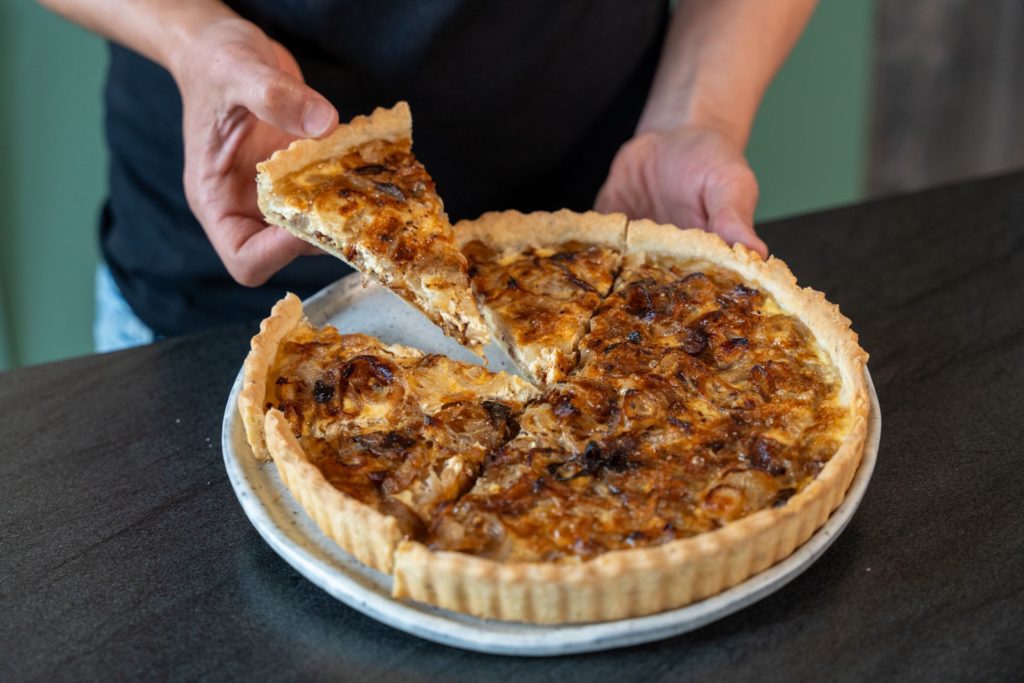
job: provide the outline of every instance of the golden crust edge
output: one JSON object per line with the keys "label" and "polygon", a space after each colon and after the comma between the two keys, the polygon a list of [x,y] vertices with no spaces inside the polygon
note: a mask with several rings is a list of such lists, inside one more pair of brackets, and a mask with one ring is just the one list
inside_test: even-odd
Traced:
{"label": "golden crust edge", "polygon": [[861,348],[847,318],[818,291],[799,287],[789,268],[779,259],[764,260],[740,244],[731,248],[713,234],[645,221],[629,222],[626,253],[652,252],[707,259],[732,269],[769,290],[783,308],[798,315],[816,335],[841,373],[850,413],[849,433],[818,477],[781,507],[759,511],[714,531],[651,548],[613,551],[586,562],[548,563],[502,563],[456,552],[434,551],[415,541],[402,541],[394,554],[393,597],[408,598],[480,617],[534,623],[568,623],[615,620],[673,609],[718,593],[781,561],[808,540],[842,502],[863,456],[869,408],[865,370],[867,355]]}
{"label": "golden crust edge", "polygon": [[571,623],[608,621],[656,613],[688,604],[726,590],[789,556],[826,522],[832,511],[842,502],[861,460],[867,427],[865,406],[861,416],[859,408],[850,433],[818,477],[782,507],[762,510],[714,531],[650,548],[613,551],[586,562],[546,563],[503,563],[457,552],[433,551],[417,541],[404,540],[395,548],[392,597],[407,598],[483,618],[534,623]]}
{"label": "golden crust edge", "polygon": [[267,377],[281,343],[299,324],[304,316],[301,301],[291,292],[274,304],[269,316],[262,321],[259,332],[251,339],[249,352],[243,364],[243,384],[238,396],[237,403],[247,439],[254,456],[263,462],[271,459],[266,443],[264,428],[264,405]]}
{"label": "golden crust edge", "polygon": [[390,108],[377,107],[371,114],[357,116],[347,123],[339,125],[335,130],[324,138],[295,140],[285,149],[276,151],[270,158],[256,165],[258,176],[265,176],[267,181],[271,182],[321,160],[329,159],[360,145],[375,139],[394,141],[412,138],[412,120],[409,105],[404,101],[400,101]]}
{"label": "golden crust edge", "polygon": [[552,212],[541,211],[525,213],[514,210],[488,212],[475,219],[458,221],[453,228],[460,248],[477,239],[490,247],[503,252],[533,247],[553,246],[572,240],[608,246],[625,251],[627,217],[622,213],[604,214],[593,211],[579,213],[563,209]]}
{"label": "golden crust edge", "polygon": [[404,536],[396,520],[344,493],[330,484],[317,467],[310,463],[282,413],[274,408],[266,413],[265,428],[268,448],[284,484],[325,535],[361,562],[385,574],[392,571],[394,550]]}
{"label": "golden crust edge", "polygon": [[810,538],[842,501],[859,461],[863,438],[863,434],[849,437],[821,476],[782,507],[763,510],[714,531],[650,548],[613,551],[586,562],[548,563],[504,563],[455,552],[434,551],[415,541],[404,540],[395,550],[392,595],[397,598],[407,598],[484,618],[535,623],[573,623],[608,621],[651,614],[683,606],[718,593],[781,561]]}

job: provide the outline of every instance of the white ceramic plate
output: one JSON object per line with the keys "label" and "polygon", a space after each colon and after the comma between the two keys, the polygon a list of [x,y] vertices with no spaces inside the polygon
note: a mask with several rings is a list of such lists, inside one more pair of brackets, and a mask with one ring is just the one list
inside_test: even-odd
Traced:
{"label": "white ceramic plate", "polygon": [[[872,404],[865,455],[845,500],[820,530],[785,560],[726,591],[686,607],[653,615],[611,622],[560,626],[546,626],[484,620],[416,603],[390,598],[391,578],[370,569],[350,557],[322,533],[284,487],[273,463],[261,464],[252,457],[235,404],[241,381],[241,371],[228,398],[223,423],[222,444],[227,474],[245,513],[266,542],[298,572],[342,602],[385,624],[422,638],[456,647],[490,653],[537,656],[561,655],[622,647],[685,633],[728,615],[778,590],[812,564],[840,534],[861,502],[876,461],[881,425],[877,396],[868,376]],[[471,362],[474,356],[444,335],[421,314],[378,285],[361,288],[358,273],[332,284],[305,303],[306,314],[315,326],[330,322],[342,331],[370,333],[388,343],[401,343]],[[517,372],[508,356],[494,343],[486,349],[491,368]]]}

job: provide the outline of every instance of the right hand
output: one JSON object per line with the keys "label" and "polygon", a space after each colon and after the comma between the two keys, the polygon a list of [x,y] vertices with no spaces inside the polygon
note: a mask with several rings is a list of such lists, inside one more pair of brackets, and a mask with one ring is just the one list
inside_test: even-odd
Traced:
{"label": "right hand", "polygon": [[767,246],[756,234],[753,227],[754,212],[758,196],[758,183],[743,154],[742,145],[723,131],[708,125],[684,125],[673,130],[643,132],[624,144],[613,161],[608,178],[599,192],[595,205],[599,212],[622,211],[632,219],[645,218],[686,228],[696,227],[718,234],[730,244],[741,243],[767,259]]}
{"label": "right hand", "polygon": [[339,116],[331,103],[305,84],[293,55],[251,23],[237,18],[225,18],[208,23],[170,68],[182,95],[185,162],[183,182],[188,204],[232,277],[243,286],[259,286],[299,255],[323,253],[280,228],[265,223],[256,203],[255,165],[299,137],[321,137],[336,127]]}

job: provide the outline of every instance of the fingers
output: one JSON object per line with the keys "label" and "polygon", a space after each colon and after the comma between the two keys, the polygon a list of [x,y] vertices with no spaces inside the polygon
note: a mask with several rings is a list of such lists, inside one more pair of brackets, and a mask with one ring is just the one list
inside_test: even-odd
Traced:
{"label": "fingers", "polygon": [[641,136],[628,141],[617,152],[611,164],[607,178],[599,190],[594,203],[595,210],[604,213],[621,212],[631,218],[652,217],[653,208],[650,204],[649,195],[644,169],[654,153],[654,140],[649,136]]}
{"label": "fingers", "polygon": [[283,229],[275,226],[268,226],[257,220],[245,217],[233,217],[223,220],[216,238],[210,233],[215,248],[233,279],[244,286],[255,287],[263,284],[298,256],[323,253],[315,247],[295,237]]}
{"label": "fingers", "polygon": [[732,209],[726,209],[714,214],[708,225],[708,230],[717,234],[730,244],[739,243],[758,253],[763,258],[767,258],[768,254],[767,245],[757,235],[750,223]]}
{"label": "fingers", "polygon": [[621,212],[632,218],[641,216],[645,213],[637,206],[632,195],[619,177],[609,176],[600,189],[594,203],[595,210],[602,213],[610,213]]}
{"label": "fingers", "polygon": [[185,170],[183,180],[188,202],[230,275],[243,286],[259,286],[299,255],[322,252],[280,228],[264,224],[257,207],[254,164],[297,137],[320,136],[335,127],[339,116],[333,106],[304,83],[298,66],[290,53],[246,21],[212,24],[202,36],[209,50],[196,49],[189,60],[183,61],[177,73],[184,107]]}
{"label": "fingers", "polygon": [[756,178],[748,166],[734,165],[726,171],[710,174],[706,182],[704,193],[704,203],[707,216],[707,229],[717,234],[730,243],[738,242],[759,253],[763,258],[767,257],[768,251],[767,246],[756,234],[753,227],[753,218],[758,196],[758,187]]}
{"label": "fingers", "polygon": [[275,66],[256,61],[248,61],[240,65],[240,72],[232,75],[228,82],[228,98],[243,107],[265,122],[296,137],[319,137],[335,127],[338,120],[337,111],[328,101],[295,76]]}
{"label": "fingers", "polygon": [[613,189],[609,186],[612,178],[608,177],[599,190],[594,203],[594,209],[599,212],[604,213],[612,213],[621,210],[622,202],[615,197]]}

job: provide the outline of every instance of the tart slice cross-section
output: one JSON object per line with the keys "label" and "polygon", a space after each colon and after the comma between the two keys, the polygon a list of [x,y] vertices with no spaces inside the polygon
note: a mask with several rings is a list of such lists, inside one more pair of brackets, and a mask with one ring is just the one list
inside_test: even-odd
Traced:
{"label": "tart slice cross-section", "polygon": [[478,353],[490,338],[469,289],[466,260],[455,244],[453,232],[432,178],[412,153],[411,115],[407,103],[401,102],[391,109],[381,109],[341,126],[325,139],[297,141],[257,166],[258,203],[268,221],[342,259],[365,274],[376,279],[423,312],[447,334]]}
{"label": "tart slice cross-section", "polygon": [[289,294],[264,322],[247,359],[239,406],[249,443],[258,459],[272,458],[287,486],[326,534],[361,561],[387,572],[395,545],[403,538],[422,538],[439,507],[454,500],[471,487],[486,457],[518,433],[517,416],[538,391],[520,378],[397,345],[386,345],[364,334],[343,334],[333,327],[315,328],[304,318],[300,300]]}
{"label": "tart slice cross-section", "polygon": [[468,260],[472,285],[481,309],[494,335],[523,370],[541,382],[556,382],[566,376],[576,363],[576,345],[585,332],[592,313],[611,289],[625,245],[625,216],[619,214],[605,215],[593,213],[579,214],[566,211],[523,214],[513,211],[486,214],[473,221],[461,221],[455,228],[457,239]]}

